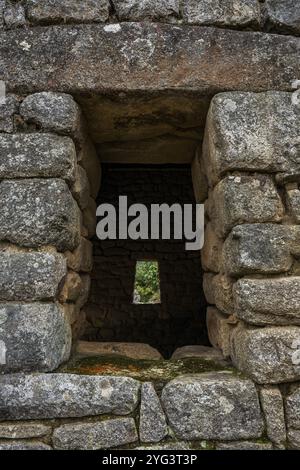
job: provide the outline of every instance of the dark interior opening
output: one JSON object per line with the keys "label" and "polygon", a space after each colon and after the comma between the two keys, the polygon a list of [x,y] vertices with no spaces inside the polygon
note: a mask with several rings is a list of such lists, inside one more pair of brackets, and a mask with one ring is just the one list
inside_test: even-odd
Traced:
{"label": "dark interior opening", "polygon": [[[113,342],[130,342],[147,343],[160,351],[168,359],[176,348],[186,345],[198,344],[209,345],[206,330],[205,320],[206,302],[202,286],[202,271],[199,251],[185,251],[185,240],[108,240],[102,241],[94,236],[94,264],[90,297],[85,309],[87,317],[87,326],[83,338],[90,341]],[[148,207],[153,203],[166,203],[170,205],[174,203],[189,204],[195,203],[190,165],[162,165],[158,166],[105,164],[103,168],[102,183],[96,204],[109,203],[117,207],[119,195],[128,196],[128,204],[141,203]],[[146,304],[136,304],[132,302],[134,287],[136,263],[139,260],[155,260],[159,263],[160,286],[160,303]]]}

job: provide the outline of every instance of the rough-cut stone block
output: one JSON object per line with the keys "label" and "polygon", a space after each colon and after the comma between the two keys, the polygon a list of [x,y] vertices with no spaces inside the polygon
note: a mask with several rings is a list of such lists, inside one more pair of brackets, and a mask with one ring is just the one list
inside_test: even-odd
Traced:
{"label": "rough-cut stone block", "polygon": [[68,359],[71,346],[71,329],[64,316],[61,308],[57,304],[37,303],[20,304],[14,303],[0,303],[0,322],[1,326],[0,335],[0,371],[4,372],[33,371],[51,371],[57,368],[64,360]]}
{"label": "rough-cut stone block", "polygon": [[85,170],[88,177],[91,192],[91,196],[95,199],[97,198],[100,186],[101,180],[101,170],[100,159],[97,153],[93,144],[90,140],[86,140],[83,144],[78,154],[78,160],[80,164]]}
{"label": "rough-cut stone block", "polygon": [[293,387],[291,393],[288,394],[285,401],[285,405],[287,424],[288,428],[294,428],[300,430],[300,385],[295,385],[297,386]]}
{"label": "rough-cut stone block", "polygon": [[160,442],[168,433],[166,418],[159,399],[152,383],[150,382],[145,382],[141,388],[141,402],[140,413],[139,430],[140,440],[143,442]]}
{"label": "rough-cut stone block", "polygon": [[255,381],[261,384],[273,384],[300,380],[300,369],[297,345],[300,341],[300,328],[296,326],[282,327],[246,328],[240,324],[233,332],[231,336],[231,357],[234,363],[240,370],[248,375]]}
{"label": "rough-cut stone block", "polygon": [[266,0],[265,5],[268,23],[273,30],[299,34],[300,32],[300,2],[293,0]]}
{"label": "rough-cut stone block", "polygon": [[73,185],[71,189],[73,196],[78,203],[79,206],[81,210],[85,209],[88,205],[89,203],[90,191],[90,187],[87,175],[85,170],[79,165],[77,167],[75,183]]}
{"label": "rough-cut stone block", "polygon": [[179,0],[112,0],[114,6],[119,20],[124,21],[131,21],[166,19],[170,17],[175,17],[179,15]]}
{"label": "rough-cut stone block", "polygon": [[294,450],[300,450],[300,430],[290,429],[287,434],[289,447],[290,448]]}
{"label": "rough-cut stone block", "polygon": [[21,27],[25,25],[26,23],[25,10],[24,6],[20,3],[7,3],[7,7],[4,10],[3,16],[5,24],[8,28],[12,28]]}
{"label": "rough-cut stone block", "polygon": [[234,310],[233,295],[233,290],[234,280],[228,276],[221,274],[219,274],[213,277],[212,284],[213,292],[216,306],[223,312],[229,314],[233,314]]}
{"label": "rough-cut stone block", "polygon": [[80,230],[80,212],[76,202],[72,197],[70,192],[65,182],[59,179],[26,179],[24,180],[9,180],[0,182],[0,240],[7,240],[22,246],[34,247],[42,245],[54,245],[61,251],[74,249],[78,245]]}
{"label": "rough-cut stone block", "polygon": [[96,215],[97,206],[96,202],[93,198],[89,197],[88,200],[87,206],[83,211],[83,224],[84,226],[87,230],[87,234],[88,238],[92,238],[95,236],[96,232],[96,226],[97,222]]}
{"label": "rough-cut stone block", "polygon": [[10,423],[0,424],[0,439],[20,439],[42,437],[51,433],[52,429],[50,425],[41,424],[33,422],[31,423],[20,423],[12,424]]}
{"label": "rough-cut stone block", "polygon": [[184,346],[176,349],[170,358],[173,360],[179,360],[189,358],[197,358],[201,360],[212,362],[221,365],[228,365],[220,352],[212,347],[205,346],[199,345],[192,345],[188,346]]}
{"label": "rough-cut stone block", "polygon": [[[50,91],[60,90],[75,96],[87,90],[91,93],[130,91],[178,90],[182,93],[184,89],[204,93],[214,94],[225,89],[258,91],[275,90],[292,90],[292,84],[299,75],[299,38],[251,32],[244,32],[197,26],[184,26],[145,22],[98,25],[56,26],[26,29],[19,29],[0,33],[1,79],[10,84],[11,91],[32,92],[45,89],[45,83]],[[157,71],[155,80],[153,80],[153,70]],[[37,61],[39,65],[37,74],[36,67]]]}
{"label": "rough-cut stone block", "polygon": [[210,217],[216,232],[221,236],[225,236],[234,226],[243,223],[277,222],[281,220],[284,213],[284,209],[279,195],[270,176],[258,175],[254,176],[229,176],[222,180],[215,188],[212,194],[212,206],[210,210]]}
{"label": "rough-cut stone block", "polygon": [[217,309],[213,307],[207,307],[207,313],[206,318],[207,330],[210,342],[214,348],[221,350],[224,357],[230,357],[230,337],[232,330],[233,326],[230,322],[229,318]]}
{"label": "rough-cut stone block", "polygon": [[215,274],[213,273],[204,273],[203,278],[203,289],[206,300],[208,304],[215,304],[215,299],[213,287],[213,280],[215,276]]}
{"label": "rough-cut stone block", "polygon": [[25,121],[35,124],[43,129],[43,130],[60,134],[65,134],[77,138],[81,137],[82,127],[82,117],[80,109],[73,97],[67,94],[47,92],[42,92],[40,93],[36,93],[27,97],[20,106],[20,112]]}
{"label": "rough-cut stone block", "polygon": [[202,161],[202,157],[199,150],[198,150],[194,159],[193,160],[191,167],[192,179],[195,198],[197,203],[203,203],[207,197],[208,188],[206,178],[203,167]]}
{"label": "rough-cut stone block", "polygon": [[286,437],[285,415],[282,395],[278,387],[273,386],[271,387],[265,387],[260,390],[260,400],[266,424],[266,430],[268,438],[273,442],[277,444],[285,443]]}
{"label": "rough-cut stone block", "polygon": [[[14,131],[14,114],[17,113],[19,104],[17,98],[13,95],[6,95],[6,98],[4,103],[0,104],[0,132],[4,132],[11,133]],[[1,21],[0,19],[0,23],[1,25]]]}
{"label": "rough-cut stone block", "polygon": [[88,356],[105,356],[103,355],[112,356],[122,356],[133,359],[142,360],[161,360],[162,356],[156,349],[146,344],[140,343],[132,343],[110,342],[102,342],[79,341],[77,347],[76,351],[79,355]]}
{"label": "rough-cut stone block", "polygon": [[14,441],[0,441],[0,450],[7,451],[22,451],[26,450],[33,451],[37,451],[52,450],[52,448],[48,445],[42,442],[34,441],[27,441],[29,442],[16,440]]}
{"label": "rough-cut stone block", "polygon": [[138,439],[134,418],[118,418],[116,419],[105,420],[101,422],[70,424],[63,425],[54,430],[53,437],[53,444],[55,449],[68,450],[89,450],[106,449],[136,442]]}
{"label": "rough-cut stone block", "polygon": [[252,25],[258,26],[260,19],[260,11],[259,2],[256,0],[228,0],[225,2],[221,0],[184,0],[183,5],[183,20],[189,24],[208,25],[242,27]]}
{"label": "rough-cut stone block", "polygon": [[249,441],[243,441],[241,442],[216,443],[216,450],[229,451],[234,450],[239,450],[237,451],[243,450],[260,451],[258,450],[266,451],[273,450],[273,448],[272,443],[264,443]]}
{"label": "rough-cut stone block", "polygon": [[138,403],[140,385],[138,381],[127,377],[99,376],[89,376],[58,373],[54,374],[20,375],[19,374],[0,377],[1,394],[0,399],[0,420],[17,419],[41,419],[78,417],[105,414],[124,415],[133,412]]}
{"label": "rough-cut stone block", "polygon": [[189,376],[184,376],[174,379],[165,386],[162,393],[162,402],[170,424],[177,437],[185,440],[209,439],[224,440],[260,437],[263,430],[263,423],[257,394],[254,384],[250,380],[238,378],[229,372],[211,372],[203,374],[196,374]]}
{"label": "rough-cut stone block", "polygon": [[245,278],[238,280],[234,287],[234,309],[236,316],[250,324],[262,325],[266,324],[283,325],[295,324],[300,325],[300,277],[283,277],[285,278],[259,279],[249,279]]}
{"label": "rough-cut stone block", "polygon": [[91,242],[82,237],[81,236],[80,242],[77,248],[73,252],[69,252],[69,251],[65,253],[67,260],[68,267],[73,270],[79,272],[89,272],[92,270],[93,262],[93,246]]}
{"label": "rough-cut stone block", "polygon": [[214,97],[211,103],[206,126],[204,150],[204,158],[210,183],[214,184],[220,179],[221,175],[234,170],[246,171],[275,172],[283,173],[282,177],[292,174],[295,178],[300,176],[300,161],[298,147],[299,143],[299,131],[298,124],[300,117],[300,107],[292,104],[292,94],[281,92],[270,92],[257,94],[233,92],[235,93],[223,93]]}
{"label": "rough-cut stone block", "polygon": [[300,224],[300,190],[296,189],[292,190],[287,191],[287,202],[289,211],[296,223]]}
{"label": "rough-cut stone block", "polygon": [[74,0],[27,0],[27,13],[30,21],[35,24],[45,24],[68,23],[79,23],[104,22],[109,18],[109,0],[86,0],[82,1]]}
{"label": "rough-cut stone block", "polygon": [[211,223],[208,223],[205,229],[204,245],[201,251],[201,260],[203,269],[207,271],[211,271],[217,273],[220,271],[223,240],[217,236],[215,232],[212,227]]}
{"label": "rough-cut stone block", "polygon": [[80,308],[81,308],[85,305],[88,300],[91,284],[91,279],[90,275],[86,274],[82,274],[80,275],[81,281],[81,288],[79,297],[78,297],[76,305]]}
{"label": "rough-cut stone block", "polygon": [[287,272],[291,267],[293,263],[293,258],[292,254],[300,253],[300,227],[274,224],[245,224],[240,226],[234,227],[230,234],[226,240],[223,249],[223,266],[226,273],[232,276],[241,276],[247,274],[261,274]]}
{"label": "rough-cut stone block", "polygon": [[81,293],[82,285],[81,277],[76,272],[72,271],[69,271],[64,281],[64,284],[59,295],[59,300],[61,303],[72,302],[76,302],[79,297]]}
{"label": "rough-cut stone block", "polygon": [[3,15],[5,4],[5,0],[0,0],[0,29],[3,28],[4,22]]}
{"label": "rough-cut stone block", "polygon": [[5,244],[0,244],[0,270],[1,274],[0,281],[0,301],[4,300],[8,301],[15,300],[39,300],[54,299],[57,293],[59,284],[66,273],[66,261],[64,256],[53,251],[48,252],[22,251]]}
{"label": "rough-cut stone block", "polygon": [[76,150],[73,141],[67,137],[62,137],[49,134],[18,134],[8,135],[0,134],[0,179],[16,178],[45,177],[63,178],[69,182],[75,181]]}

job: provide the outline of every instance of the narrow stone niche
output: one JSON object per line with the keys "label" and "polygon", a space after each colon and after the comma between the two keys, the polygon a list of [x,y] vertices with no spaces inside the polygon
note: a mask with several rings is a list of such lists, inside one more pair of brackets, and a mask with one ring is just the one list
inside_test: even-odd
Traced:
{"label": "narrow stone niche", "polygon": [[[84,340],[104,342],[123,342],[146,343],[160,351],[164,357],[169,358],[176,348],[187,345],[209,345],[205,326],[206,304],[202,286],[203,280],[200,251],[186,251],[185,240],[150,240],[99,240],[96,235],[92,240],[94,253],[94,263],[89,301],[85,307],[87,326],[83,336]],[[150,209],[150,204],[195,204],[190,165],[136,165],[104,164],[102,168],[102,183],[97,199],[97,205],[108,202],[118,208],[118,199],[120,195],[128,196],[128,206],[134,203],[141,203]],[[160,302],[134,303],[134,291],[136,263],[144,260],[154,261],[158,263],[160,286]]]}

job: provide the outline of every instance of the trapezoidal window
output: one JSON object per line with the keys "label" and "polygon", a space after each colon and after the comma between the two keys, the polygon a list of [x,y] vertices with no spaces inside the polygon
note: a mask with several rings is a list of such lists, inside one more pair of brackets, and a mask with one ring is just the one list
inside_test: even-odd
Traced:
{"label": "trapezoidal window", "polygon": [[161,302],[160,291],[160,282],[159,265],[157,261],[151,260],[142,260],[136,262],[135,269],[135,277],[133,297],[133,304],[158,304]]}

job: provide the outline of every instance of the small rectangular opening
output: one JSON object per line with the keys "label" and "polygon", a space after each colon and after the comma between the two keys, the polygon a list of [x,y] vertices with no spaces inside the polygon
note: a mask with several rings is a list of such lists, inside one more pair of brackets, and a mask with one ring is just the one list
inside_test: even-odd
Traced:
{"label": "small rectangular opening", "polygon": [[161,304],[160,287],[160,282],[159,265],[157,261],[151,260],[141,260],[136,262],[135,269],[135,277],[133,297],[133,304]]}

